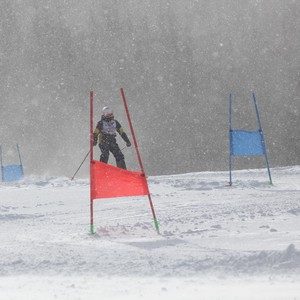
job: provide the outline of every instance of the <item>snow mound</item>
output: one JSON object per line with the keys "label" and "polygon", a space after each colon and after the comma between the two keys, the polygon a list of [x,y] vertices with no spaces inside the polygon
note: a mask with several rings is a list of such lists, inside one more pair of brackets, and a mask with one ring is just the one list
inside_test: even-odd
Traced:
{"label": "snow mound", "polygon": [[232,256],[221,261],[220,262],[220,266],[224,266],[227,271],[235,272],[252,273],[276,271],[300,271],[300,251],[295,248],[294,244],[290,244],[285,251],[262,251],[250,255],[242,256]]}
{"label": "snow mound", "polygon": [[87,179],[79,179],[71,180],[70,178],[64,177],[46,177],[48,176],[42,177],[29,176],[17,182],[1,182],[0,184],[1,188],[38,188],[59,187],[64,187],[81,186],[85,186],[89,185],[89,180]]}

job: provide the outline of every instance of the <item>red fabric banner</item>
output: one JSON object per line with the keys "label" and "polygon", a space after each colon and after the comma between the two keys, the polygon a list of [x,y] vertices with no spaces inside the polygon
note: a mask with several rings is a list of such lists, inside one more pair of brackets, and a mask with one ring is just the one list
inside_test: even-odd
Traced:
{"label": "red fabric banner", "polygon": [[107,164],[97,161],[93,160],[91,163],[91,199],[120,197],[131,196],[148,195],[149,193],[147,181],[145,175],[139,172],[130,171],[126,170]]}

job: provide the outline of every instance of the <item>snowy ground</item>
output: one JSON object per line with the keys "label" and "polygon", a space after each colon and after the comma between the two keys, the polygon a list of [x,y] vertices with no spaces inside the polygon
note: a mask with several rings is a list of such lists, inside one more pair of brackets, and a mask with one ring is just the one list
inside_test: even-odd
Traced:
{"label": "snowy ground", "polygon": [[276,168],[272,170],[274,186],[269,185],[266,170],[255,170],[235,171],[233,175],[233,187],[228,187],[228,172],[206,172],[169,176],[149,177],[149,185],[162,235],[156,234],[147,197],[95,200],[95,236],[89,235],[89,180],[71,181],[67,178],[51,178],[46,179],[28,178],[17,184],[0,184],[0,299],[44,299],[216,299],[300,299],[300,166],[285,168]]}

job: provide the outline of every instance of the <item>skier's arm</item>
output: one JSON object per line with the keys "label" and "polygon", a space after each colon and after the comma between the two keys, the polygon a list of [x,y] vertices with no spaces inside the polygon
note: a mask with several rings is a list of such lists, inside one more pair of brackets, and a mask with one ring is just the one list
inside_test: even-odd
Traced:
{"label": "skier's arm", "polygon": [[121,126],[119,122],[117,120],[116,122],[116,128],[118,132],[122,138],[126,143],[126,144],[129,148],[131,145],[131,143],[127,135],[124,130]]}
{"label": "skier's arm", "polygon": [[101,122],[98,122],[97,126],[94,131],[93,134],[93,144],[94,146],[98,144],[97,143],[101,144],[103,137],[103,133],[101,131]]}
{"label": "skier's arm", "polygon": [[93,133],[93,145],[96,146],[98,142],[98,139],[99,131],[96,127]]}

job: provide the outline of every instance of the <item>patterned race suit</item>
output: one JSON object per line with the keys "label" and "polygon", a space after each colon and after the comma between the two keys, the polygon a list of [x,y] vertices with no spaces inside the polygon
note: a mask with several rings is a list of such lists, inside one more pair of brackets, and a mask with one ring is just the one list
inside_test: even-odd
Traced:
{"label": "patterned race suit", "polygon": [[94,131],[93,137],[94,139],[94,147],[99,142],[99,147],[101,151],[100,161],[106,163],[108,162],[109,156],[109,151],[114,155],[116,162],[118,168],[126,169],[126,166],[123,153],[122,153],[116,140],[116,132],[118,132],[122,138],[126,143],[127,146],[130,146],[131,144],[126,134],[118,121],[114,119],[106,119],[103,115],[101,119],[98,123]]}

